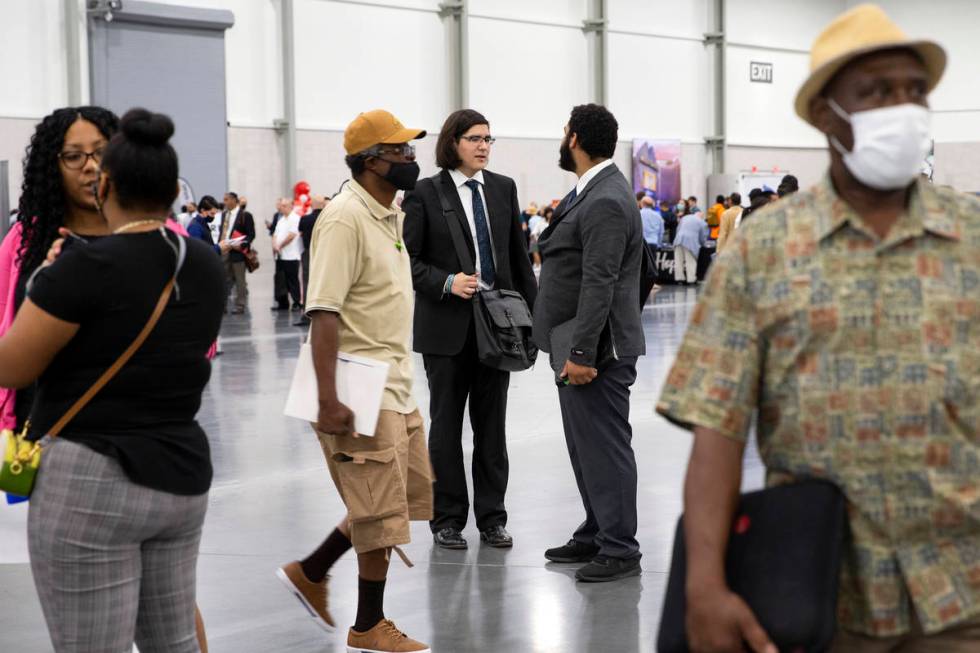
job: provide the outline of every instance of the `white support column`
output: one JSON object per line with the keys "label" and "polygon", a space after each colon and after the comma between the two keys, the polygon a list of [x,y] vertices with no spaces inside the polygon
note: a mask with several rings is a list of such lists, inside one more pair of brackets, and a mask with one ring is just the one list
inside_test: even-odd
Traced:
{"label": "white support column", "polygon": [[439,4],[439,15],[446,22],[447,38],[446,42],[448,59],[450,63],[450,76],[449,83],[450,87],[451,109],[456,110],[468,107],[468,18],[467,0],[446,0]]}
{"label": "white support column", "polygon": [[704,35],[705,46],[713,48],[713,82],[712,86],[713,106],[713,133],[705,137],[705,142],[712,155],[712,164],[711,169],[713,174],[723,174],[725,170],[727,131],[726,64],[727,44],[726,21],[726,0],[713,0],[711,21],[712,29]]}
{"label": "white support column", "polygon": [[64,20],[64,35],[66,47],[66,65],[67,97],[69,106],[79,106],[87,102],[87,94],[83,89],[83,71],[87,71],[87,56],[83,55],[83,41],[87,33],[87,16],[80,4],[80,0],[63,0]]}
{"label": "white support column", "polygon": [[593,102],[604,105],[607,100],[607,62],[608,58],[607,31],[607,0],[588,0],[588,16],[583,22],[583,30],[586,35],[588,43],[590,75],[590,94]]}
{"label": "white support column", "polygon": [[283,152],[284,192],[287,197],[292,197],[292,189],[297,180],[296,115],[295,51],[294,42],[295,35],[294,22],[294,0],[281,0],[280,9],[280,31],[283,74],[283,118],[276,120],[274,126],[282,137],[284,145]]}

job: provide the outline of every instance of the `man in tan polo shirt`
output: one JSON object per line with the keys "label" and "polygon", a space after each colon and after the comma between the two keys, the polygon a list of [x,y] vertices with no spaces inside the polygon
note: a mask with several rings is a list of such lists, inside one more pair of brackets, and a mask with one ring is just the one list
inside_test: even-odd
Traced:
{"label": "man in tan polo shirt", "polygon": [[[410,141],[424,137],[424,130],[407,129],[388,111],[377,110],[360,114],[345,130],[346,161],[353,178],[322,213],[313,231],[311,265],[306,311],[312,321],[311,342],[319,389],[320,409],[316,429],[331,475],[348,511],[341,523],[309,558],[284,565],[278,572],[279,579],[297,596],[320,626],[332,631],[334,624],[327,605],[327,571],[340,556],[353,546],[359,561],[359,593],[356,622],[347,635],[350,650],[384,653],[429,652],[428,646],[403,635],[383,613],[383,598],[390,553],[393,549],[407,561],[397,546],[410,542],[409,520],[429,520],[432,515],[432,477],[422,419],[412,395],[413,369],[410,350],[414,297],[410,260],[402,240],[404,215],[395,203],[396,192],[413,188],[420,173]],[[338,351],[386,362],[390,367],[379,419],[373,438],[356,435],[352,410],[338,401],[335,384]]]}

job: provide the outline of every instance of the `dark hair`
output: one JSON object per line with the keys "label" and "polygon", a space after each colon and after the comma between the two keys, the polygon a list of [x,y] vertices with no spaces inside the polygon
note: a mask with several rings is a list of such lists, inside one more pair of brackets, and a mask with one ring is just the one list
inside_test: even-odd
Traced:
{"label": "dark hair", "polygon": [[218,204],[214,197],[206,195],[201,197],[200,201],[198,203],[198,211],[205,210],[218,209]]}
{"label": "dark hair", "polygon": [[120,207],[149,209],[168,208],[177,195],[178,167],[178,156],[168,141],[174,133],[174,124],[167,115],[156,113],[140,108],[133,108],[125,114],[120,123],[120,131],[112,137],[103,157],[101,168],[109,174]]}
{"label": "dark hair", "polygon": [[603,106],[596,104],[586,104],[573,107],[568,123],[569,134],[576,134],[579,147],[587,153],[592,159],[601,158],[611,158],[614,154],[618,138],[618,123],[612,113]]}
{"label": "dark hair", "polygon": [[778,187],[777,192],[780,197],[797,192],[799,189],[799,184],[797,179],[794,175],[787,174],[782,179]]}
{"label": "dark hair", "polygon": [[762,189],[760,188],[754,188],[749,192],[749,196],[750,200],[754,199],[761,194],[762,194]]}
{"label": "dark hair", "polygon": [[239,201],[239,197],[237,193],[230,191],[226,191],[226,195],[230,196],[237,202]]}
{"label": "dark hair", "polygon": [[446,170],[452,170],[458,168],[461,163],[457,149],[458,141],[468,130],[477,125],[489,125],[488,120],[480,113],[471,109],[463,109],[454,112],[447,117],[440,131],[435,148],[437,166]]}
{"label": "dark hair", "polygon": [[736,192],[734,192],[730,195],[730,199],[732,203],[732,204],[739,205],[741,204],[741,197],[740,193]]}
{"label": "dark hair", "polygon": [[345,163],[351,171],[353,177],[357,177],[364,173],[366,169],[366,160],[368,157],[362,154],[345,155]]}
{"label": "dark hair", "polygon": [[646,197],[646,192],[644,191],[638,191],[635,196],[637,201],[639,201]]}
{"label": "dark hair", "polygon": [[692,195],[693,196],[688,197],[687,200],[693,202],[696,206],[697,201],[697,197]]}
{"label": "dark hair", "polygon": [[542,217],[547,217],[549,213],[553,215],[554,213],[554,208],[551,206],[546,206],[542,211]]}
{"label": "dark hair", "polygon": [[723,195],[717,195],[716,198],[716,203],[723,203],[725,199],[725,196]]}
{"label": "dark hair", "polygon": [[17,258],[22,274],[30,274],[45,259],[47,252],[65,221],[65,191],[58,157],[64,144],[65,135],[71,126],[79,119],[92,123],[107,140],[118,130],[119,121],[117,116],[109,110],[94,106],[61,108],[48,115],[38,124],[27,148],[23,164],[23,180],[19,202],[18,220],[22,230],[21,242]]}

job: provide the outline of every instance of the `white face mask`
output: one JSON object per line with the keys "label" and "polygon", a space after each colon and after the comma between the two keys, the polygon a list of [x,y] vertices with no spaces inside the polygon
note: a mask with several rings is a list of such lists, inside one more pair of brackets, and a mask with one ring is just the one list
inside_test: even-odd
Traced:
{"label": "white face mask", "polygon": [[831,143],[843,157],[843,161],[851,173],[866,186],[880,190],[895,190],[905,187],[918,176],[931,147],[930,127],[931,119],[929,110],[922,106],[910,103],[847,114],[832,98],[827,101],[834,112],[851,124],[854,142],[852,150],[848,152],[836,137],[830,136]]}

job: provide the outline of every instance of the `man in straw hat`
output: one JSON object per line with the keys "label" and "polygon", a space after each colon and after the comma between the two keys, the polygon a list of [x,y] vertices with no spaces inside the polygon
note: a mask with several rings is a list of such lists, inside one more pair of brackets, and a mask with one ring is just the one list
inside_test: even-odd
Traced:
{"label": "man in straw hat", "polygon": [[[348,512],[319,548],[303,560],[289,563],[278,570],[279,579],[299,599],[318,625],[329,631],[335,626],[327,605],[327,573],[336,560],[353,546],[358,557],[359,589],[356,621],[348,634],[348,651],[380,653],[429,652],[429,647],[402,634],[383,613],[383,598],[391,550],[405,558],[398,547],[410,541],[409,521],[432,518],[432,477],[422,419],[412,395],[413,368],[410,349],[414,297],[410,259],[402,241],[404,215],[395,202],[396,192],[414,188],[419,172],[412,140],[424,137],[425,131],[405,128],[390,112],[377,110],[360,114],[345,130],[346,162],[354,177],[319,216],[313,231],[311,265],[306,311],[312,321],[310,340],[317,377],[320,409],[316,430],[331,475]],[[338,400],[335,383],[338,350],[389,363],[389,372],[375,433],[356,434],[353,412]]]}
{"label": "man in straw hat", "polygon": [[980,651],[980,257],[980,203],[974,198],[932,186],[917,175],[930,145],[928,95],[941,79],[947,57],[935,42],[911,40],[875,5],[859,5],[836,19],[816,40],[811,50],[811,74],[798,92],[795,112],[829,138],[830,173],[812,189],[789,196],[768,209],[766,219],[744,222],[716,262],[656,409],[695,434],[686,482],[687,626],[692,651],[728,651],[776,651],[773,644],[747,605],[727,588],[722,564],[739,490],[743,452],[752,415],[757,414],[757,438],[770,485],[811,477],[826,478],[841,488],[847,498],[850,532],[841,569],[834,651]]}

